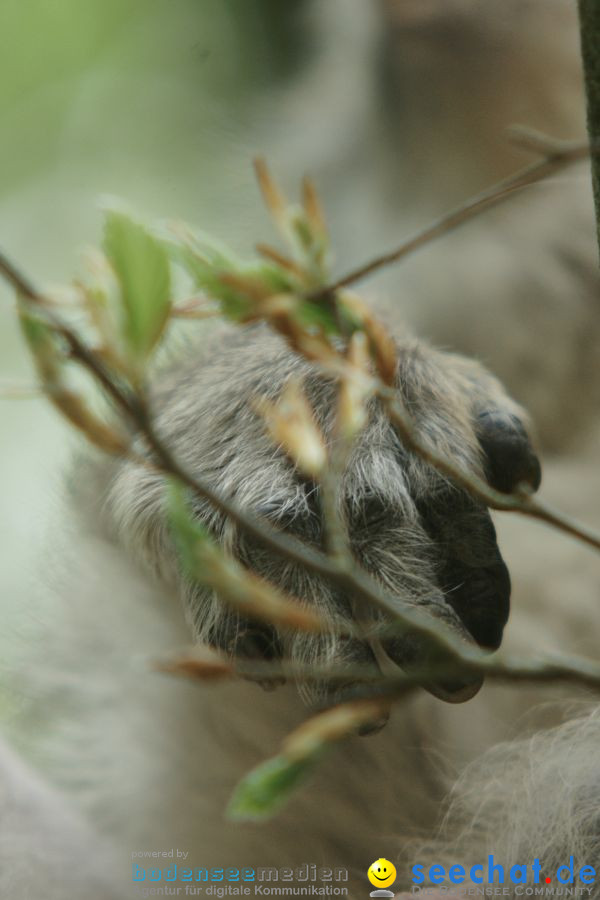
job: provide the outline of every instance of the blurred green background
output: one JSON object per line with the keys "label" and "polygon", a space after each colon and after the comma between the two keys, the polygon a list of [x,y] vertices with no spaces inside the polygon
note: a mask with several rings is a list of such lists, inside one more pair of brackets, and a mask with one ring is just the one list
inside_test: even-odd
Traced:
{"label": "blurred green background", "polygon": [[[266,150],[252,140],[254,97],[263,89],[283,83],[294,71],[307,48],[301,19],[303,0],[169,0],[1,0],[0,11],[0,246],[39,284],[65,283],[77,271],[81,249],[98,241],[100,221],[98,198],[108,194],[122,197],[144,217],[181,217],[244,247],[249,246],[259,203],[250,163],[254,153]],[[0,399],[0,579],[4,633],[22,627],[23,573],[31,568],[51,506],[59,494],[62,461],[68,456],[73,436],[42,399]],[[0,383],[31,379],[30,366],[18,334],[11,291],[0,284]]]}

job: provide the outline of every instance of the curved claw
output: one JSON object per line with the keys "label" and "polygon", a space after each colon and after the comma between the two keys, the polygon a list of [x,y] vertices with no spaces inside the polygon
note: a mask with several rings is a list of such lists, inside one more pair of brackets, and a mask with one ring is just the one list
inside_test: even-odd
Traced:
{"label": "curved claw", "polygon": [[519,483],[525,482],[535,490],[539,488],[541,481],[541,467],[540,462],[532,447],[529,437],[522,423],[516,416],[494,411],[488,411],[478,414],[476,425],[478,438],[486,457],[486,476],[491,486],[504,493],[511,493]]}

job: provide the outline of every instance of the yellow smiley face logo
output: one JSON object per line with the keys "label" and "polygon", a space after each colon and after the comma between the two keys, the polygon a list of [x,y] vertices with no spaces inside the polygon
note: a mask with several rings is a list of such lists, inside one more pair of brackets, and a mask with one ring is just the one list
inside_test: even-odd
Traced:
{"label": "yellow smiley face logo", "polygon": [[396,878],[396,870],[393,864],[384,858],[380,858],[371,864],[368,870],[368,878],[372,885],[381,888],[385,888],[392,884]]}

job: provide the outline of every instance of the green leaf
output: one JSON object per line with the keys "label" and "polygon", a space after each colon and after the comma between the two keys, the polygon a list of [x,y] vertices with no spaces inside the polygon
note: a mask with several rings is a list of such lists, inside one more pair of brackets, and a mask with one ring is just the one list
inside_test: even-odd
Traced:
{"label": "green leaf", "polygon": [[35,365],[42,381],[45,385],[50,386],[58,381],[64,360],[60,355],[54,334],[50,326],[38,316],[29,312],[25,305],[20,301],[19,306],[20,323],[22,331],[33,357]]}
{"label": "green leaf", "polygon": [[252,308],[250,300],[233,287],[222,282],[220,276],[229,272],[235,273],[237,270],[232,261],[219,255],[202,255],[194,249],[188,246],[179,246],[174,253],[175,258],[186,270],[193,280],[196,287],[204,292],[210,297],[219,301],[224,315],[233,320],[240,320],[246,317]]}
{"label": "green leaf", "polygon": [[169,252],[172,258],[184,268],[191,277],[196,287],[220,303],[223,315],[235,321],[243,320],[252,313],[254,300],[238,288],[226,283],[221,276],[230,274],[243,277],[250,277],[263,284],[269,293],[276,294],[288,292],[296,287],[289,275],[283,268],[269,263],[246,263],[238,260],[231,254],[227,254],[221,247],[206,243],[197,246],[182,245],[171,243]]}
{"label": "green leaf", "polygon": [[198,579],[200,575],[199,569],[200,565],[201,548],[212,545],[213,541],[207,529],[195,520],[193,518],[186,500],[186,490],[178,480],[172,478],[167,481],[167,510],[169,523],[172,535],[184,569],[191,578]]}
{"label": "green leaf", "polygon": [[319,761],[323,751],[301,760],[290,760],[284,755],[274,757],[261,764],[246,775],[236,788],[227,809],[227,817],[237,821],[259,821],[269,818],[284,806],[293,792],[306,780]]}
{"label": "green leaf", "polygon": [[22,304],[20,307],[20,322],[23,333],[28,343],[32,349],[37,349],[47,343],[52,341],[52,334],[50,328],[43,320],[27,311]]}
{"label": "green leaf", "polygon": [[290,241],[296,257],[305,271],[310,274],[311,284],[315,288],[326,283],[328,279],[329,240],[326,233],[316,228],[307,218],[304,210],[299,210],[290,218]]}
{"label": "green leaf", "polygon": [[291,223],[293,231],[299,243],[301,251],[309,255],[314,246],[314,237],[313,230],[305,217],[304,213],[300,212],[293,217]]}
{"label": "green leaf", "polygon": [[127,346],[132,352],[137,362],[144,361],[155,347],[163,333],[170,309],[170,271],[168,255],[161,241],[156,238],[144,227],[121,212],[109,211],[105,222],[103,248],[117,276],[121,288],[123,335]]}
{"label": "green leaf", "polygon": [[298,304],[296,315],[299,322],[305,329],[317,329],[327,335],[332,335],[339,334],[340,330],[334,311],[330,305],[321,301],[305,300]]}
{"label": "green leaf", "polygon": [[243,270],[244,274],[252,275],[263,281],[270,289],[273,294],[292,292],[301,288],[296,279],[286,270],[282,267],[272,263],[257,262],[259,263],[247,264]]}
{"label": "green leaf", "polygon": [[355,312],[338,296],[334,300],[336,307],[338,321],[341,333],[346,337],[350,337],[354,332],[363,330],[363,324]]}

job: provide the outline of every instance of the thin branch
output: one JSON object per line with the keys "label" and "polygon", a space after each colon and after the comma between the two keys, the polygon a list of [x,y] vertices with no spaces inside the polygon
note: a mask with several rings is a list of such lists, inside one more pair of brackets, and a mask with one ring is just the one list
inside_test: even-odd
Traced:
{"label": "thin branch", "polygon": [[45,302],[45,298],[17,268],[0,252],[0,271],[22,296],[34,304],[52,327],[67,343],[72,359],[77,361],[95,378],[111,399],[143,437],[154,458],[154,464],[164,472],[175,476],[197,496],[207,500],[241,529],[278,555],[304,566],[308,570],[333,582],[345,592],[353,594],[385,611],[395,620],[422,637],[444,654],[458,661],[472,659],[480,653],[475,647],[468,648],[448,631],[441,632],[437,623],[419,610],[402,606],[400,600],[387,592],[355,562],[332,559],[290,535],[275,530],[266,522],[248,514],[235,503],[209,484],[193,475],[183,467],[158,435],[147,409],[141,398],[134,395],[124,386],[113,380],[96,354],[85,346],[76,334],[58,318]]}
{"label": "thin branch", "polygon": [[[124,386],[114,381],[94,352],[86,347],[79,338],[45,303],[43,294],[4,256],[0,253],[0,270],[19,292],[36,306],[56,331],[66,341],[72,357],[90,372],[129,421],[142,434],[160,469],[175,476],[196,495],[207,500],[245,532],[258,540],[278,555],[304,566],[308,570],[333,582],[344,591],[380,608],[440,651],[444,657],[462,663],[477,661],[483,654],[475,647],[468,647],[447,629],[441,630],[439,623],[420,610],[403,606],[400,599],[390,594],[352,559],[332,559],[291,536],[275,530],[264,521],[249,515],[210,485],[189,473],[176,459],[156,432],[145,405]],[[382,396],[391,402],[390,413],[408,445],[470,491],[475,491],[485,502],[492,501],[496,508],[511,509],[541,518],[540,510],[525,510],[522,498],[511,498],[493,491],[483,483],[468,476],[449,461],[440,457],[420,441],[399,409],[393,392],[381,385]],[[599,548],[600,539],[554,513],[551,519],[547,515],[545,520]]]}
{"label": "thin branch", "polygon": [[[600,140],[600,5],[597,0],[578,0],[580,25],[581,45],[587,105],[587,123],[590,140],[595,146]],[[600,247],[600,157],[596,154],[592,162],[592,184],[595,206],[598,242]]]}
{"label": "thin branch", "polygon": [[384,402],[390,419],[396,427],[405,445],[443,474],[447,475],[454,483],[462,487],[473,496],[492,508],[501,511],[514,512],[540,520],[576,538],[594,548],[600,551],[600,535],[594,530],[575,521],[538,500],[528,490],[525,484],[516,493],[508,494],[497,491],[475,474],[468,473],[449,459],[436,451],[420,437],[408,415],[399,404],[396,392],[381,383],[377,392]]}
{"label": "thin branch", "polygon": [[[126,447],[123,455],[174,477],[272,552],[332,582],[350,599],[356,627],[337,629],[340,635],[359,635],[372,646],[376,666],[312,667],[306,670],[286,662],[244,660],[208,662],[185,657],[155,665],[159,670],[205,679],[241,677],[272,684],[291,679],[338,681],[342,690],[351,681],[359,697],[358,704],[381,701],[378,714],[419,685],[428,687],[439,678],[464,678],[467,673],[505,681],[569,681],[600,690],[600,665],[585,659],[559,659],[515,660],[499,654],[492,655],[458,637],[453,631],[423,609],[405,604],[402,597],[390,593],[360,566],[350,551],[338,501],[341,481],[351,443],[335,442],[322,481],[328,554],[322,553],[248,513],[215,487],[194,475],[178,460],[155,426],[142,388],[123,378],[58,315],[55,307],[8,258],[0,253],[0,272],[58,336],[68,357],[89,372],[134,432],[141,436],[146,448],[142,453]],[[495,509],[520,513],[543,521],[593,547],[600,550],[600,535],[540,503],[523,484],[512,495],[501,493],[438,452],[424,441],[392,386],[395,358],[392,346],[389,366],[370,382],[370,390],[378,396],[407,449],[415,453],[478,500]],[[505,199],[516,190],[536,182],[589,153],[588,145],[552,141],[534,132],[521,130],[516,139],[524,146],[545,156],[456,208],[403,243],[398,249],[375,259],[328,286],[311,293],[312,298],[332,298],[336,291],[394,262]],[[388,627],[412,632],[436,650],[433,664],[406,672],[387,659],[380,642],[382,634],[361,620],[360,602],[383,609],[392,620]],[[195,298],[174,308],[174,315],[205,315],[203,302]],[[274,208],[280,201],[263,169],[260,178]],[[230,274],[229,281],[247,291],[248,282]],[[307,191],[308,204],[316,217],[315,198]],[[373,320],[370,332],[363,317],[364,332],[373,342]],[[283,264],[268,248],[265,255]]]}
{"label": "thin branch", "polygon": [[[314,297],[326,297],[365,278],[380,269],[395,263],[411,253],[465,223],[480,213],[501,203],[516,191],[534,184],[554,174],[569,164],[588,157],[590,153],[589,143],[560,142],[536,133],[535,151],[543,150],[545,154],[543,158],[526,166],[459,205],[404,241],[394,250],[376,257],[333,282],[314,292]],[[520,140],[522,144],[528,143],[528,149],[534,149],[532,135],[529,131],[529,140],[521,134]]]}
{"label": "thin branch", "polygon": [[171,452],[158,437],[144,407],[138,406],[136,422],[147,443],[154,453],[160,467],[164,472],[174,475],[196,495],[207,500],[245,532],[258,540],[278,555],[304,566],[308,570],[333,582],[343,590],[379,607],[409,630],[421,636],[442,653],[459,662],[480,658],[481,652],[475,647],[468,647],[447,630],[441,631],[438,623],[421,610],[405,607],[400,599],[383,590],[380,584],[355,563],[353,557],[343,559],[331,558],[291,536],[275,530],[263,520],[258,520],[244,512],[239,506],[202,480],[192,475],[175,459]]}
{"label": "thin branch", "polygon": [[173,305],[170,312],[171,318],[194,319],[205,319],[219,317],[221,314],[220,310],[215,303],[210,301],[204,296],[194,296]]}
{"label": "thin branch", "polygon": [[[452,677],[457,672],[456,667],[445,663],[415,669],[407,672],[396,667],[394,674],[383,674],[376,665],[356,663],[339,667],[314,664],[308,666],[284,661],[239,659],[232,661],[222,659],[216,654],[207,662],[195,647],[190,652],[152,663],[152,667],[159,671],[203,681],[214,680],[215,674],[224,678],[241,678],[261,682],[305,681],[314,682],[325,680],[342,685],[351,683],[358,695],[369,696],[390,695],[409,686],[418,686],[427,680]],[[600,687],[600,664],[590,659],[550,655],[532,659],[513,658],[498,651],[461,665],[461,676],[467,671],[500,681],[511,682],[542,682],[557,681],[574,683],[598,691]]]}
{"label": "thin branch", "polygon": [[117,406],[126,413],[129,419],[134,421],[138,413],[139,404],[136,397],[125,386],[117,384],[98,355],[87,347],[74,331],[64,324],[51,307],[42,293],[36,289],[28,277],[21,272],[4,253],[0,252],[0,272],[15,289],[19,295],[33,304],[55,332],[63,338],[69,349],[71,357],[79,361],[92,375]]}
{"label": "thin branch", "polygon": [[351,448],[351,442],[344,439],[338,421],[334,430],[333,438],[328,455],[328,462],[319,478],[321,490],[321,506],[325,536],[325,542],[329,559],[334,558],[343,566],[347,566],[351,562],[352,557],[348,541],[348,537],[340,504],[341,487],[345,468]]}

